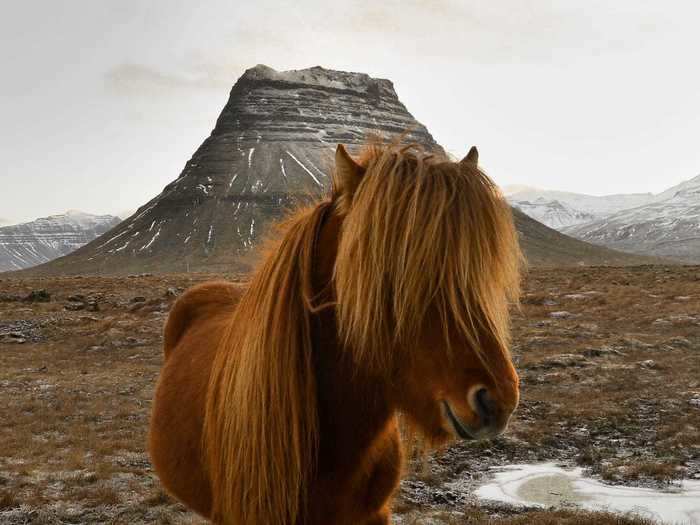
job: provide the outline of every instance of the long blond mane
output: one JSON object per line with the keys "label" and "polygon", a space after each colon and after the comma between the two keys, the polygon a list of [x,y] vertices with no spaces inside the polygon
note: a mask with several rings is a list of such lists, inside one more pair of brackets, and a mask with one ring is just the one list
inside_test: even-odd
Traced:
{"label": "long blond mane", "polygon": [[315,208],[300,212],[288,222],[287,233],[254,277],[235,312],[215,358],[207,397],[203,438],[213,494],[213,522],[236,525],[248,524],[252,525],[296,523],[305,510],[305,494],[313,474],[318,441],[316,387],[312,364],[310,319],[311,269],[315,239],[328,203],[323,203]]}
{"label": "long blond mane", "polygon": [[344,222],[335,271],[339,330],[357,362],[380,372],[390,370],[396,359],[403,359],[415,348],[414,339],[423,327],[429,308],[436,308],[447,343],[451,340],[448,333],[456,331],[478,355],[486,370],[495,378],[502,376],[497,369],[509,347],[509,304],[518,300],[521,256],[510,208],[493,182],[473,162],[450,162],[439,154],[428,154],[417,148],[375,142],[365,149],[360,164],[366,168]]}
{"label": "long blond mane", "polygon": [[[467,340],[491,373],[500,361],[482,350],[482,334],[487,333],[502,351],[508,353],[508,304],[518,296],[520,255],[510,209],[492,182],[475,165],[456,163],[409,148],[376,143],[366,148],[361,162],[365,171],[355,194],[338,199],[344,208],[335,211],[345,215],[334,274],[340,337],[357,363],[387,373],[396,361],[412,348],[412,338],[419,333],[429,308],[436,307],[446,338],[455,329]],[[215,358],[207,396],[203,440],[213,496],[213,522],[229,525],[263,525],[303,523],[307,496],[315,471],[318,443],[317,393],[311,353],[312,269],[315,242],[325,214],[333,205],[329,200],[290,219],[285,236],[254,277],[235,312]]]}

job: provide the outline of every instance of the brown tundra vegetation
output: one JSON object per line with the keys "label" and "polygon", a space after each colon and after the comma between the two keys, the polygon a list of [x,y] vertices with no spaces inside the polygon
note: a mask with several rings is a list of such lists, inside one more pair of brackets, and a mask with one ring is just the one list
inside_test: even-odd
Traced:
{"label": "brown tundra vegetation", "polygon": [[[514,310],[513,355],[522,379],[522,400],[507,434],[491,442],[463,443],[416,457],[406,466],[408,473],[395,502],[396,521],[405,524],[648,524],[641,518],[572,510],[530,509],[476,501],[470,491],[489,477],[489,468],[510,463],[549,461],[585,467],[590,475],[610,483],[660,487],[681,478],[700,479],[700,269],[696,267],[646,266],[622,268],[531,269],[526,277],[521,308]],[[151,398],[161,362],[162,325],[175,298],[187,287],[212,278],[242,279],[234,275],[180,274],[157,276],[0,279],[0,524],[46,523],[200,523],[199,519],[163,492],[151,468],[145,446]]]}

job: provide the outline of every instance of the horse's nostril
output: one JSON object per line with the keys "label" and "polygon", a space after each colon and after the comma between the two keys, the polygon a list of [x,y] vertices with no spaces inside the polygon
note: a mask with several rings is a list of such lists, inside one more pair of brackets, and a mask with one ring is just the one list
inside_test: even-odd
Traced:
{"label": "horse's nostril", "polygon": [[496,405],[486,388],[481,388],[476,392],[475,397],[476,405],[478,414],[480,417],[484,426],[490,426],[494,421],[496,413]]}

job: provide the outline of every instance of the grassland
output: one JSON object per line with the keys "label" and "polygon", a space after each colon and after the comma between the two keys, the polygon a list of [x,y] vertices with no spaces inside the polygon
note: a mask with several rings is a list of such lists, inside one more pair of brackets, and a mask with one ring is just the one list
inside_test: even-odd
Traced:
{"label": "grassland", "polygon": [[[514,356],[522,378],[522,402],[507,435],[490,443],[458,444],[413,462],[395,504],[402,523],[490,524],[553,523],[576,524],[643,524],[637,519],[564,510],[558,512],[478,504],[469,492],[488,476],[490,467],[513,462],[553,461],[586,467],[592,475],[612,483],[661,486],[680,478],[700,478],[700,270],[696,267],[652,267],[531,270],[526,279],[522,308],[514,313]],[[194,274],[119,278],[69,278],[0,279],[0,523],[200,523],[196,518],[162,492],[144,449],[152,391],[161,363],[161,329],[171,303],[185,288],[214,276]]]}

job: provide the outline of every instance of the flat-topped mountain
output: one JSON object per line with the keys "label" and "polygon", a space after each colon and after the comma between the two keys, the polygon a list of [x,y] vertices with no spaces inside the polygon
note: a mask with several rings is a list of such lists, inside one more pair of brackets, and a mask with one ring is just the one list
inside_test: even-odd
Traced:
{"label": "flat-topped mountain", "polygon": [[120,222],[120,218],[109,215],[93,215],[77,211],[69,211],[64,214],[51,216],[20,224],[0,227],[0,272],[23,269],[44,263],[65,255],[86,244],[112,228]]}
{"label": "flat-topped mountain", "polygon": [[158,195],[108,234],[67,258],[55,262],[44,270],[51,272],[116,272],[210,270],[245,270],[252,248],[271,221],[280,218],[286,209],[323,192],[329,185],[329,174],[336,145],[342,143],[354,148],[363,143],[369,133],[378,132],[391,137],[410,129],[406,139],[430,149],[440,149],[426,128],[415,120],[400,101],[390,80],[370,78],[367,74],[328,70],[318,67],[298,71],[278,72],[266,66],[259,65],[246,71],[235,84],[211,134],[196,151],[179,176]]}
{"label": "flat-topped mountain", "polygon": [[[280,72],[259,64],[246,71],[235,84],[211,134],[195,152],[178,177],[158,195],[111,231],[70,255],[33,270],[34,274],[79,273],[134,273],[148,271],[243,271],[250,267],[253,249],[272,221],[281,218],[288,209],[326,191],[330,184],[329,174],[336,145],[341,142],[353,150],[363,144],[370,132],[392,137],[403,134],[406,141],[415,142],[430,150],[442,151],[424,125],[416,121],[399,99],[390,80],[372,78],[365,74],[329,70],[319,67],[293,71]],[[570,253],[566,261],[600,264],[611,251],[590,247],[588,254]],[[534,231],[527,219],[516,214],[522,234],[521,239],[527,253],[530,232]],[[605,254],[595,258],[591,253]],[[576,241],[575,246],[588,246]]]}

